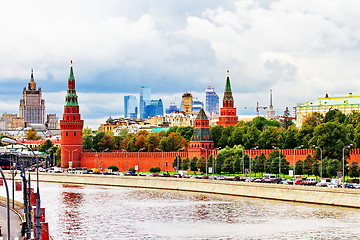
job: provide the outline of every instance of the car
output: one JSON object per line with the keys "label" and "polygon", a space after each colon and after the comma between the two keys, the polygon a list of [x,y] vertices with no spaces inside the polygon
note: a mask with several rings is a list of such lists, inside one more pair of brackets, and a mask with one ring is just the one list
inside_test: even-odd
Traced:
{"label": "car", "polygon": [[177,178],[182,178],[181,174],[175,173],[177,174],[173,174],[172,177]]}
{"label": "car", "polygon": [[308,186],[314,186],[318,183],[315,177],[308,177],[303,181],[303,185]]}
{"label": "car", "polygon": [[344,188],[354,188],[355,190],[355,186],[351,183],[346,183],[345,185],[344,183]]}
{"label": "car", "polygon": [[209,179],[209,176],[208,175],[204,175],[200,177],[203,179]]}

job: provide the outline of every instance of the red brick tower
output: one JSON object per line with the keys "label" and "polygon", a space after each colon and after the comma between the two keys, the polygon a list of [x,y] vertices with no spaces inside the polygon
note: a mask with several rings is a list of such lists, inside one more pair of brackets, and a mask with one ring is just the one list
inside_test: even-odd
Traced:
{"label": "red brick tower", "polygon": [[82,151],[82,131],[84,123],[81,117],[79,112],[78,97],[76,93],[75,84],[75,80],[73,72],[72,62],[71,60],[70,74],[68,80],[68,88],[67,93],[65,97],[65,102],[63,118],[60,122],[61,136],[61,167],[66,168],[76,167],[80,167],[80,159]]}
{"label": "red brick tower", "polygon": [[193,135],[191,139],[189,149],[188,147],[189,157],[205,155],[207,157],[208,150],[214,150],[214,143],[212,139],[209,127],[209,120],[205,113],[203,109],[201,108],[195,120],[195,123]]}
{"label": "red brick tower", "polygon": [[223,100],[223,106],[224,107],[220,108],[220,114],[218,122],[217,120],[217,125],[222,125],[225,127],[231,125],[236,125],[238,121],[238,118],[236,114],[236,109],[234,106],[234,99],[233,99],[231,87],[229,75],[229,71],[227,71],[227,77]]}

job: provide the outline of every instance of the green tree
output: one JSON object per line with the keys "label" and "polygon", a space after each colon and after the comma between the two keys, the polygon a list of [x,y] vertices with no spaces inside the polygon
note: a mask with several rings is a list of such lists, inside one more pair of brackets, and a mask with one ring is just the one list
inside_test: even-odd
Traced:
{"label": "green tree", "polygon": [[271,149],[273,145],[274,146],[279,146],[280,140],[280,128],[276,127],[268,127],[267,129],[263,131],[260,135],[259,143],[259,147],[262,149]]}
{"label": "green tree", "polygon": [[[172,165],[173,168],[177,170],[183,170],[182,167],[182,159],[178,154],[174,159]],[[177,169],[178,167],[179,165],[179,169]]]}
{"label": "green tree", "polygon": [[204,156],[202,156],[197,160],[196,165],[196,166],[200,171],[201,172],[203,173],[206,172],[206,160]]}
{"label": "green tree", "polygon": [[186,148],[187,144],[187,142],[185,138],[184,138],[178,133],[171,132],[168,137],[163,137],[160,141],[160,148],[165,152],[177,151],[183,148]]}
{"label": "green tree", "polygon": [[229,147],[225,147],[227,148],[222,149],[219,151],[215,161],[216,161],[216,169],[215,173],[220,174],[223,170],[225,159],[231,156],[232,154],[231,148]]}
{"label": "green tree", "polygon": [[94,148],[93,143],[93,136],[90,134],[83,134],[83,150],[92,150],[90,149]]}
{"label": "green tree", "polygon": [[243,136],[243,142],[245,149],[250,149],[258,144],[260,137],[261,132],[254,126],[250,126],[247,130],[247,131]]}
{"label": "green tree", "polygon": [[232,125],[225,127],[225,129],[223,130],[221,138],[219,139],[219,143],[218,143],[221,148],[225,148],[227,146],[231,146],[229,147],[233,146],[229,144],[230,142],[230,137],[232,132],[234,128],[234,126],[230,126]]}
{"label": "green tree", "polygon": [[190,171],[196,172],[197,170],[196,164],[198,160],[199,159],[195,156],[191,159],[190,164]]}
{"label": "green tree", "polygon": [[359,164],[356,162],[352,162],[349,166],[349,176],[352,177],[359,177],[360,173],[359,175]]}
{"label": "green tree", "polygon": [[183,159],[181,165],[181,169],[186,170],[188,170],[190,167],[190,161],[188,157],[187,157]]}
{"label": "green tree", "polygon": [[234,167],[234,156],[229,156],[229,157],[225,159],[223,166],[223,172],[225,172],[229,174],[233,174],[234,172],[233,165]]}
{"label": "green tree", "polygon": [[106,133],[98,143],[98,147],[99,151],[102,151],[106,149],[110,150],[114,150],[115,149],[115,145],[114,141],[113,136],[110,136],[112,135]]}
{"label": "green tree", "polygon": [[310,139],[309,144],[311,146],[313,145],[321,147],[323,150],[323,156],[330,158],[338,158],[342,156],[342,152],[343,146],[345,146],[352,143],[350,136],[352,136],[351,129],[336,121],[332,121],[330,122],[324,123],[317,126],[314,130],[313,137]]}
{"label": "green tree", "polygon": [[111,165],[107,168],[110,169],[113,171],[111,172],[115,172],[119,170],[119,168],[118,167],[114,165]]}
{"label": "green tree", "polygon": [[302,170],[303,174],[305,174],[309,176],[310,175],[313,173],[313,166],[314,160],[312,156],[313,155],[308,154],[306,158],[303,162]]}
{"label": "green tree", "polygon": [[158,146],[159,148],[160,139],[158,135],[159,134],[153,133],[151,133],[147,135],[145,139],[145,145],[149,152],[157,151]]}
{"label": "green tree", "polygon": [[281,120],[281,126],[286,130],[291,126],[295,125],[294,124],[292,120],[290,112],[288,108],[287,106],[284,112],[284,118],[285,119]]}
{"label": "green tree", "polygon": [[281,133],[281,148],[284,149],[293,149],[297,146],[299,146],[299,145],[297,141],[297,137],[298,129],[294,126],[289,126],[286,131]]}
{"label": "green tree", "polygon": [[43,152],[47,152],[49,148],[50,149],[53,145],[53,144],[48,138],[45,142],[40,145],[39,150],[39,151]]}
{"label": "green tree", "polygon": [[344,123],[346,116],[346,115],[339,110],[338,109],[335,109],[328,111],[325,116],[324,122],[335,122]]}
{"label": "green tree", "polygon": [[221,125],[217,125],[213,127],[210,127],[210,130],[212,138],[214,142],[215,147],[220,147],[219,142],[221,138],[223,130],[224,130],[224,127]]}
{"label": "green tree", "polygon": [[298,175],[303,175],[303,160],[298,160],[296,161],[295,170],[295,174]]}
{"label": "green tree", "polygon": [[256,176],[256,173],[260,172],[264,172],[265,170],[265,162],[267,161],[266,157],[264,153],[263,153],[260,155],[255,156],[254,160],[252,162],[252,171],[254,171]]}
{"label": "green tree", "polygon": [[158,167],[151,167],[149,170],[149,172],[153,173],[157,173],[161,171],[162,170]]}
{"label": "green tree", "polygon": [[[93,148],[97,151],[98,151],[99,153],[100,149],[99,141],[100,143],[105,134],[104,132],[98,132],[93,136],[92,140],[93,138]],[[106,148],[105,146],[104,150]]]}
{"label": "green tree", "polygon": [[339,160],[337,159],[332,159],[326,158],[323,163],[324,170],[325,170],[323,174],[328,177],[332,177],[337,176],[337,172],[339,172],[341,168],[341,165]]}

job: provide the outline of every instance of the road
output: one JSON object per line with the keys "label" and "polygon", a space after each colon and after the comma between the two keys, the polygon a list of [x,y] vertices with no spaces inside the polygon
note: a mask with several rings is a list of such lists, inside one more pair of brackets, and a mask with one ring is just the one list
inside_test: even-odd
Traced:
{"label": "road", "polygon": [[[10,210],[10,225],[11,229],[10,237],[11,235],[11,240],[21,239],[21,226],[20,228],[21,220],[17,214]],[[2,235],[0,236],[0,240],[7,240],[7,211],[6,207],[1,205],[0,208],[0,215],[1,231]],[[1,204],[3,203],[2,201]]]}

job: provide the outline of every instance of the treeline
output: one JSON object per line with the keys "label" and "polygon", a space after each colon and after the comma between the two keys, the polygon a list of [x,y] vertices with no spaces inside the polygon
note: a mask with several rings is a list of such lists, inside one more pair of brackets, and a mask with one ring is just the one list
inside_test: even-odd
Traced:
{"label": "treeline", "polygon": [[89,129],[83,129],[83,149],[85,150],[98,151],[125,150],[129,152],[135,152],[141,150],[145,152],[163,151],[168,152],[177,151],[181,149],[186,149],[193,133],[193,127],[171,127],[166,131],[162,131],[158,133],[149,133],[148,131],[142,130],[135,134],[133,133],[129,133],[127,129],[123,129],[118,136],[113,136],[112,134],[101,132],[93,132]]}
{"label": "treeline", "polygon": [[[316,148],[316,157],[319,158],[321,148],[324,158],[330,158],[341,159],[343,149],[346,145],[352,148],[360,147],[360,113],[354,111],[347,115],[338,110],[331,110],[324,116],[316,112],[307,118],[300,128],[295,127],[289,118],[280,122],[276,121],[268,120],[262,117],[257,117],[251,121],[247,122],[240,121],[236,126],[215,126],[211,128],[211,133],[216,147],[232,147],[236,145],[244,146],[245,149],[250,149],[256,146],[260,149],[273,149],[273,146],[282,149],[294,149],[295,147],[308,148]],[[345,152],[348,156],[349,148],[346,148]]]}

